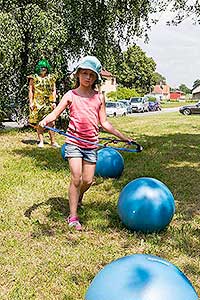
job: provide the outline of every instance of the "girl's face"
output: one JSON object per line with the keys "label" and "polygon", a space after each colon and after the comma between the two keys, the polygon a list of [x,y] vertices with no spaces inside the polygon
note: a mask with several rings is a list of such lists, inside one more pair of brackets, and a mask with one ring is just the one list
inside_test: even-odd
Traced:
{"label": "girl's face", "polygon": [[78,74],[79,79],[80,81],[80,85],[87,87],[91,87],[93,85],[97,78],[97,76],[95,72],[91,70],[87,69],[80,69],[79,73]]}
{"label": "girl's face", "polygon": [[41,77],[45,77],[47,73],[47,68],[44,68],[44,67],[40,69],[40,75]]}

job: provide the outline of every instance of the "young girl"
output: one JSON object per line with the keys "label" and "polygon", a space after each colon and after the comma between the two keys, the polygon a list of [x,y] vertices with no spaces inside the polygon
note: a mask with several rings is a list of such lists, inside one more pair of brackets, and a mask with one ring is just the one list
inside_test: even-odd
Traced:
{"label": "young girl", "polygon": [[[90,141],[91,142],[98,143],[98,124],[100,123],[103,129],[121,139],[127,141],[133,141],[124,135],[112,126],[108,121],[106,117],[105,100],[104,96],[95,90],[95,86],[101,79],[100,75],[101,69],[101,64],[97,58],[93,56],[86,56],[78,65],[75,72],[76,80],[76,88],[67,92],[63,97],[61,101],[57,107],[38,124],[43,127],[56,120],[61,113],[67,108],[69,108],[70,114],[70,120],[67,132],[75,137]],[[82,228],[78,218],[77,209],[81,204],[84,193],[89,189],[93,181],[97,157],[96,149],[97,149],[96,145],[91,144],[70,138],[66,138],[65,156],[68,158],[71,175],[71,179],[69,187],[69,198],[70,214],[68,218],[68,223],[69,227],[73,227],[77,230],[81,230]]]}

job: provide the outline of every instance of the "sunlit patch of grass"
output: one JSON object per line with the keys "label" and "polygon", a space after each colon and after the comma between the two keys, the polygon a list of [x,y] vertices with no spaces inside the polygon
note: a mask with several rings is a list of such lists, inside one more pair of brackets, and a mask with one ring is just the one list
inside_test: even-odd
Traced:
{"label": "sunlit patch of grass", "polygon": [[[4,300],[13,299],[71,299],[82,300],[86,290],[93,278],[100,269],[115,259],[127,255],[137,253],[147,253],[157,255],[166,259],[178,266],[192,282],[198,293],[200,293],[200,262],[199,253],[200,245],[199,238],[200,234],[199,175],[199,163],[200,143],[199,122],[196,116],[185,117],[177,113],[154,115],[139,117],[114,118],[110,119],[114,126],[135,139],[144,146],[144,152],[133,154],[122,152],[125,162],[125,168],[122,176],[117,180],[97,178],[91,188],[86,194],[84,200],[84,209],[80,209],[80,217],[85,230],[80,234],[69,230],[66,224],[66,218],[69,210],[67,192],[70,177],[68,164],[62,160],[59,149],[53,149],[46,143],[44,149],[38,149],[35,142],[36,136],[34,131],[23,131],[13,130],[1,132],[0,163],[0,236],[1,240],[0,249],[0,279],[1,283],[0,298]],[[158,234],[146,234],[131,232],[125,228],[119,219],[116,208],[120,192],[127,183],[136,178],[146,176],[156,178],[165,183],[173,193],[176,203],[176,213],[169,227],[164,231]],[[56,136],[60,144],[64,143],[64,137]]]}

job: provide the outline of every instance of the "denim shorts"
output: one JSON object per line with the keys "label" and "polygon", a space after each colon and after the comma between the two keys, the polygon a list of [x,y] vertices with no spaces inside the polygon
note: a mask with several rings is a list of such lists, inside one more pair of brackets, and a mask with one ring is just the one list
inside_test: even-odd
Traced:
{"label": "denim shorts", "polygon": [[65,158],[82,158],[82,159],[91,163],[96,163],[97,159],[97,153],[96,149],[90,149],[80,148],[79,146],[67,143],[65,143],[65,150],[64,154]]}

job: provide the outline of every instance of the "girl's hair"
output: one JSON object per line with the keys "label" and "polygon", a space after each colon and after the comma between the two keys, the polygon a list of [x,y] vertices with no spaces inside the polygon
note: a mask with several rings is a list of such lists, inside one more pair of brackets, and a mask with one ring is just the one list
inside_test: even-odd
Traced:
{"label": "girl's hair", "polygon": [[47,74],[51,72],[51,67],[48,61],[49,60],[43,59],[41,60],[37,63],[37,64],[35,68],[35,73],[37,73],[39,75],[41,71],[42,68],[46,68],[47,70]]}
{"label": "girl's hair", "polygon": [[[75,81],[74,88],[78,88],[80,85],[80,81],[78,75],[80,70],[79,68],[75,76],[76,80]],[[98,80],[97,78],[93,84],[92,83],[92,87],[93,91],[97,86],[98,82]]]}

